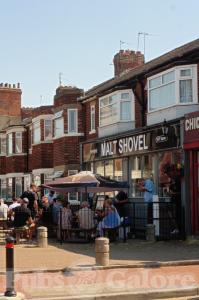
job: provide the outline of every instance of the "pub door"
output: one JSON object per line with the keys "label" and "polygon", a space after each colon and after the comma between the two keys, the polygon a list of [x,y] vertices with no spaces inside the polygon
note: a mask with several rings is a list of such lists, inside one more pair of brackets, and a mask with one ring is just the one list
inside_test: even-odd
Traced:
{"label": "pub door", "polygon": [[190,151],[190,184],[191,188],[190,192],[191,194],[191,212],[192,230],[193,234],[199,235],[199,151]]}

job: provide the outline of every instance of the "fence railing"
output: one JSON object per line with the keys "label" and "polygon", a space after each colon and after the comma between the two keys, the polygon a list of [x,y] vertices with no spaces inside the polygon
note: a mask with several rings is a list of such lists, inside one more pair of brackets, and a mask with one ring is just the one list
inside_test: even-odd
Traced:
{"label": "fence railing", "polygon": [[[155,224],[155,236],[157,240],[181,239],[185,239],[184,220],[184,212],[182,208],[177,207],[175,203],[167,202],[159,202],[147,203],[139,201],[140,202],[130,202],[125,204],[122,217],[118,213],[114,206],[108,207],[102,210],[92,210],[86,206],[82,208],[78,205],[65,208],[58,206],[47,206],[39,210],[39,212],[36,216],[34,221],[36,226],[42,225],[48,227],[49,236],[58,238],[60,242],[67,241],[91,241],[97,236],[107,236],[113,240],[119,239],[124,241],[128,238],[146,238],[146,230],[147,224]],[[0,209],[0,228],[5,229],[29,225],[24,218],[24,224],[16,224],[15,215],[9,214],[9,212],[2,209]],[[24,215],[22,217],[18,216],[18,219],[23,219]]]}

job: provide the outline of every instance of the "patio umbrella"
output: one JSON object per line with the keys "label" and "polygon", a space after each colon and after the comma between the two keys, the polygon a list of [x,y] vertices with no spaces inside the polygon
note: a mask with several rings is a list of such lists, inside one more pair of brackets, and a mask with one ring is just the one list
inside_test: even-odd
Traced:
{"label": "patio umbrella", "polygon": [[101,192],[108,192],[115,191],[126,190],[130,187],[126,181],[118,181],[107,178],[97,174],[93,174],[92,172],[88,171],[83,171],[73,175],[57,179],[54,181],[46,183],[48,184],[43,184],[42,187],[61,193],[74,192],[81,192],[85,193],[94,192],[94,193]]}

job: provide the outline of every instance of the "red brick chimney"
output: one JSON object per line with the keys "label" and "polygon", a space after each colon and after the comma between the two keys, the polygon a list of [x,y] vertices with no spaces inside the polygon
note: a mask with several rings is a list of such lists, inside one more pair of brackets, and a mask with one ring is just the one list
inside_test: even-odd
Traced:
{"label": "red brick chimney", "polygon": [[114,65],[114,75],[117,76],[118,76],[135,68],[144,64],[144,55],[139,51],[136,52],[131,50],[120,50],[114,57],[113,61]]}

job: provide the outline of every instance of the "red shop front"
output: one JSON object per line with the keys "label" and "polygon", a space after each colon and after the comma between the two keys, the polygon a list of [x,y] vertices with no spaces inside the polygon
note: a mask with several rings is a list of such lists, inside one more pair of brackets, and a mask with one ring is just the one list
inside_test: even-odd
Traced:
{"label": "red shop front", "polygon": [[196,112],[185,115],[184,132],[184,143],[183,147],[187,154],[188,162],[187,177],[189,184],[187,181],[187,186],[189,187],[188,191],[189,191],[188,195],[190,200],[191,218],[191,229],[193,234],[199,235],[199,112]]}

